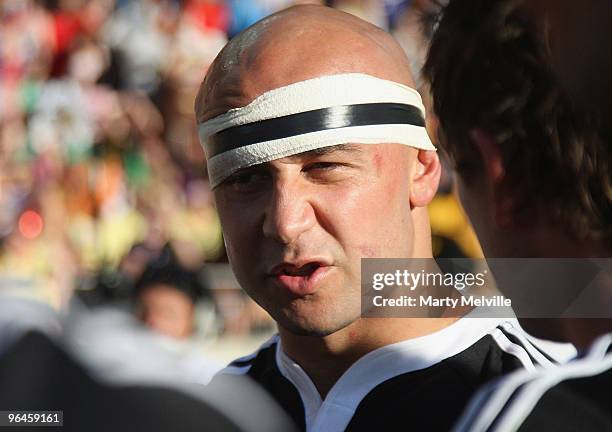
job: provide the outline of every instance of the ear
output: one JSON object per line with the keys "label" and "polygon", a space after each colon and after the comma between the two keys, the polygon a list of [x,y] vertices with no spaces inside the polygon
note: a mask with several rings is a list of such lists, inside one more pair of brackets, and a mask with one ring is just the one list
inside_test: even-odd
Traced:
{"label": "ear", "polygon": [[493,196],[494,211],[496,224],[501,227],[508,227],[512,224],[514,209],[514,201],[512,191],[507,189],[505,179],[505,170],[503,158],[498,144],[489,133],[479,128],[475,128],[470,131],[470,136],[475,147],[482,159],[484,170],[485,180],[492,190]]}
{"label": "ear", "polygon": [[435,151],[419,150],[416,158],[413,182],[410,197],[410,202],[412,207],[423,207],[429,204],[435,195],[438,189],[441,173],[441,166],[438,155]]}

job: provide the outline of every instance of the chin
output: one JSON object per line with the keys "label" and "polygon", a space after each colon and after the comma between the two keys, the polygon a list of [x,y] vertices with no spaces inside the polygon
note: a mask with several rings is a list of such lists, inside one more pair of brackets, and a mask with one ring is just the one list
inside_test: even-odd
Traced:
{"label": "chin", "polygon": [[326,320],[320,314],[316,320],[311,316],[297,316],[294,313],[290,314],[285,314],[275,319],[278,325],[288,331],[296,335],[302,336],[321,337],[325,337],[340,331],[359,319],[359,316],[347,318],[343,320],[337,318]]}

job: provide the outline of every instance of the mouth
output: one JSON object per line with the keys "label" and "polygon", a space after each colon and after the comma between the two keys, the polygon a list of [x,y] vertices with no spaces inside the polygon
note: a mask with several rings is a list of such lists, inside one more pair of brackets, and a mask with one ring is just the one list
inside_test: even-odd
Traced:
{"label": "mouth", "polygon": [[296,296],[302,297],[314,293],[322,279],[327,275],[332,267],[321,262],[312,261],[298,264],[288,263],[283,263],[274,267],[270,273],[270,275],[276,283]]}

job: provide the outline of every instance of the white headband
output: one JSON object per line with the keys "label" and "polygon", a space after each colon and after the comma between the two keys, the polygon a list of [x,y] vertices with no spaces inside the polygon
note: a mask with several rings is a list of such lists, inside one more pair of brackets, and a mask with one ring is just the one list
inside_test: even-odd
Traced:
{"label": "white headband", "polygon": [[398,143],[425,150],[435,150],[425,129],[425,110],[418,92],[404,85],[363,74],[352,73],[319,77],[272,90],[261,95],[244,107],[232,109],[221,115],[199,124],[200,139],[208,159],[208,170],[211,184],[214,188],[233,173],[243,168],[327,146],[352,143],[359,144]]}

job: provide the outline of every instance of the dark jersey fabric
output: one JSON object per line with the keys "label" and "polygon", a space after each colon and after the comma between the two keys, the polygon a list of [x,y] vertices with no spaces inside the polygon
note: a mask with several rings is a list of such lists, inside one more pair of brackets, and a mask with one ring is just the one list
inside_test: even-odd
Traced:
{"label": "dark jersey fabric", "polygon": [[[590,353],[554,370],[543,370],[522,379],[514,374],[499,380],[475,397],[457,427],[457,431],[519,431],[523,432],[550,431],[572,431],[601,432],[612,431],[612,347],[612,335],[606,335],[598,341],[609,344],[605,354],[594,358]],[[491,421],[483,422],[483,416],[486,411],[492,414],[486,416]],[[519,378],[520,385],[512,385],[512,380]],[[528,399],[533,400],[529,405],[524,402]]]}
{"label": "dark jersey fabric", "polygon": [[[515,355],[503,350],[498,343],[491,335],[485,334],[470,347],[427,368],[399,374],[376,385],[358,404],[350,421],[344,430],[349,431],[403,431],[408,430],[449,431],[462,412],[470,398],[481,385],[494,378],[525,366],[524,362]],[[290,380],[285,377],[277,365],[276,354],[278,341],[265,346],[249,358],[231,363],[229,368],[243,371],[266,389],[282,406],[293,419],[301,430],[306,430],[305,410],[300,393]],[[536,362],[529,357],[528,361]]]}
{"label": "dark jersey fabric", "polygon": [[545,430],[564,431],[612,431],[612,369],[608,369],[606,372],[593,376],[568,380],[552,388],[543,395],[533,410],[518,430],[522,431],[541,431]]}

